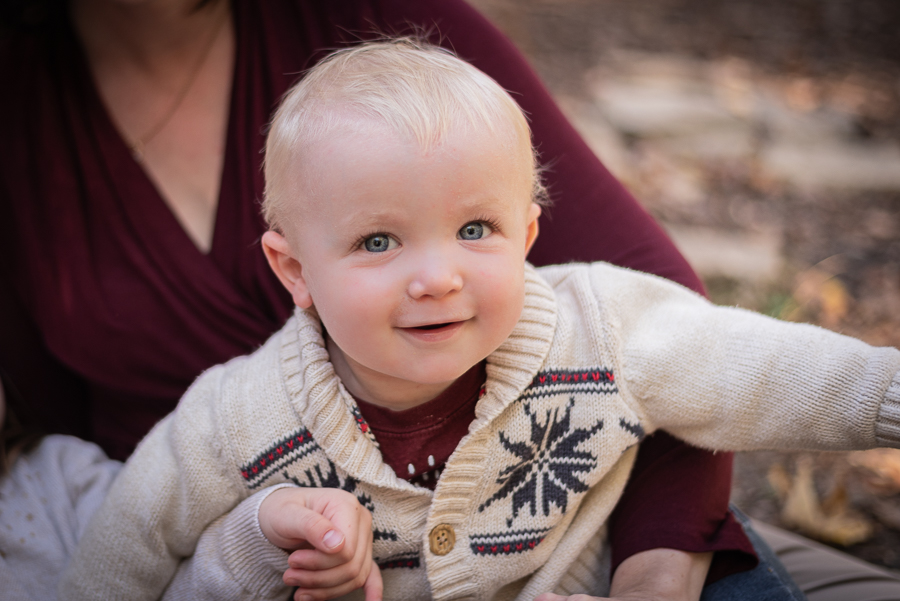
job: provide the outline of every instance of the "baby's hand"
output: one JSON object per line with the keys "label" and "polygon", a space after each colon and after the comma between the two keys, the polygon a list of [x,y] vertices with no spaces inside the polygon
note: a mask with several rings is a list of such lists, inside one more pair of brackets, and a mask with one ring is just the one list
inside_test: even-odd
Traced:
{"label": "baby's hand", "polygon": [[259,523],[263,533],[271,543],[292,553],[288,560],[290,568],[284,573],[284,583],[298,587],[293,598],[297,601],[322,601],[337,597],[359,588],[364,588],[366,601],[382,601],[382,582],[379,570],[372,557],[372,524],[370,512],[360,505],[355,496],[339,489],[319,488],[284,488],[271,493],[259,507]]}
{"label": "baby's hand", "polygon": [[553,593],[544,593],[544,594],[534,598],[534,601],[659,601],[660,597],[650,597],[642,595],[635,596],[627,595],[612,597],[592,597],[589,595],[571,595],[567,597],[562,595],[557,595]]}
{"label": "baby's hand", "polygon": [[533,599],[536,601],[607,601],[607,598],[599,598],[581,594],[573,595],[568,597],[551,593],[545,593]]}

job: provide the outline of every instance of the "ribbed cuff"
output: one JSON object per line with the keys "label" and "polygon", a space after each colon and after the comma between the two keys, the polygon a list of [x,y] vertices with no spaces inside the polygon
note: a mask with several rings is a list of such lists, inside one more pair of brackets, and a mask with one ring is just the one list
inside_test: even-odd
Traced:
{"label": "ribbed cuff", "polygon": [[293,486],[289,484],[283,484],[267,488],[246,499],[229,514],[224,529],[225,546],[222,550],[223,558],[234,577],[248,591],[266,596],[271,590],[273,586],[284,587],[281,576],[288,568],[288,553],[270,543],[261,530],[258,517],[260,504],[274,491]]}
{"label": "ribbed cuff", "polygon": [[878,445],[882,447],[900,448],[900,371],[894,377],[886,392],[875,423],[875,434]]}

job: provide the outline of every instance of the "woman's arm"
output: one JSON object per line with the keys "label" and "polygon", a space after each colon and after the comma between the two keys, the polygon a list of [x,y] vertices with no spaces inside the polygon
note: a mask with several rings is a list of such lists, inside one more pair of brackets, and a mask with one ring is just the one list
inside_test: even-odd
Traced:
{"label": "woman's arm", "polygon": [[0,370],[4,385],[10,391],[14,390],[19,401],[16,411],[22,420],[46,433],[63,433],[88,438],[90,434],[89,414],[87,410],[87,396],[84,383],[53,358],[44,345],[41,337],[30,316],[14,293],[13,285],[0,274]]}
{"label": "woman's arm", "polygon": [[[758,562],[752,545],[728,509],[730,486],[711,486],[707,478],[718,483],[731,483],[732,453],[713,453],[688,445],[663,431],[659,431],[642,441],[626,491],[610,518],[611,560],[612,571],[617,575],[619,570],[626,569],[625,560],[660,548],[677,549],[688,552],[716,551],[707,578],[707,584],[729,575],[754,568]],[[656,526],[651,529],[647,522]]]}
{"label": "woman's arm", "polygon": [[704,580],[709,569],[712,553],[691,553],[670,549],[660,548],[640,553],[630,557],[623,563],[613,577],[608,598],[597,598],[586,595],[578,594],[567,597],[551,593],[540,595],[534,601],[588,601],[606,599],[613,601],[689,601],[700,598],[704,584]]}

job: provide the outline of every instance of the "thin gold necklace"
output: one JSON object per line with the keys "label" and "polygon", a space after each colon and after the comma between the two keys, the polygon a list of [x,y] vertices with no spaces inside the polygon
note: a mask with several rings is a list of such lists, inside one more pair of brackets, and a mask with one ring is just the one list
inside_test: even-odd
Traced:
{"label": "thin gold necklace", "polygon": [[223,25],[227,20],[227,11],[224,17],[218,21],[210,37],[191,70],[185,82],[167,111],[157,122],[142,135],[128,145],[136,162],[142,162],[144,157],[144,149],[165,127],[170,121],[189,92],[207,59]]}

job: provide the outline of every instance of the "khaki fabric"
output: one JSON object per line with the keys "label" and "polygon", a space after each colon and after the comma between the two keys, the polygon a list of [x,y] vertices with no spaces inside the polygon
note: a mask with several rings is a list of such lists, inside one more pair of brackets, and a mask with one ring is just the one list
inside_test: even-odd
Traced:
{"label": "khaki fabric", "polygon": [[769,544],[809,601],[900,601],[900,573],[883,569],[797,535],[755,520],[751,522],[755,531]]}

